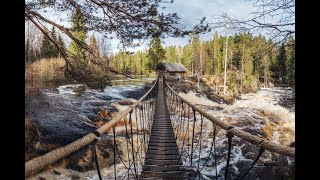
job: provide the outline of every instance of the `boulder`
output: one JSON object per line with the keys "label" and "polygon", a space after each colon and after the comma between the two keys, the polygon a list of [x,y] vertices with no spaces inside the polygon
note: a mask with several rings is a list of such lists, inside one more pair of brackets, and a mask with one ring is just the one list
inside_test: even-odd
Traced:
{"label": "boulder", "polygon": [[117,102],[119,103],[117,104],[122,105],[131,105],[135,102],[130,101],[132,100],[126,99],[124,99]]}

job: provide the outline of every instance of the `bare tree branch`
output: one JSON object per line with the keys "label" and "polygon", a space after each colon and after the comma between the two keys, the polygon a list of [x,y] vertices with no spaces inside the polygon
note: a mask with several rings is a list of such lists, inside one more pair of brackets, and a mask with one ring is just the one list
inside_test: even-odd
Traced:
{"label": "bare tree branch", "polygon": [[[240,32],[248,32],[256,34],[264,33],[272,38],[277,39],[277,44],[282,42],[287,39],[291,35],[295,34],[295,0],[256,0],[253,4],[257,9],[250,14],[254,16],[251,19],[243,20],[236,18],[229,18],[229,21],[233,23],[236,29]],[[219,20],[225,18],[223,13],[220,17],[216,18],[214,24],[213,22],[213,27],[219,28],[225,25]]]}

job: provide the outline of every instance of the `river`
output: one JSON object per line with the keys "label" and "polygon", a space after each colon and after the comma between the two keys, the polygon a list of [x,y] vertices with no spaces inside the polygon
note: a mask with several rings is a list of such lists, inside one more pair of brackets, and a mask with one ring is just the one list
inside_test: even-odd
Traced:
{"label": "river", "polygon": [[41,95],[39,96],[25,96],[25,110],[30,118],[40,124],[41,127],[45,129],[46,135],[43,140],[43,141],[47,143],[59,144],[64,145],[69,143],[96,129],[94,121],[97,117],[97,113],[103,109],[106,109],[110,111],[119,111],[119,105],[117,102],[124,99],[127,99],[133,102],[141,97],[148,89],[147,84],[153,81],[154,77],[135,76],[134,79],[130,79],[117,76],[112,81],[112,86],[107,86],[102,90],[98,90],[90,89],[81,84],[65,84],[63,85],[55,83],[38,83],[33,86],[40,87]]}
{"label": "river", "polygon": [[[117,102],[123,99],[127,99],[134,101],[141,97],[148,89],[146,85],[151,82],[154,78],[139,77],[130,80],[122,77],[115,77],[111,85],[100,91],[87,88],[81,93],[73,91],[83,85],[75,84],[53,85],[49,87],[43,86],[41,89],[45,100],[38,101],[34,98],[26,99],[26,110],[32,115],[33,119],[39,122],[42,127],[44,127],[50,136],[45,137],[44,141],[52,143],[67,144],[84,135],[92,131],[96,128],[92,121],[97,117],[97,112],[103,109],[119,109]],[[230,105],[219,102],[214,102],[205,96],[195,92],[184,93],[180,92],[180,95],[195,103],[200,104],[210,113],[229,123],[255,135],[266,138],[273,142],[285,145],[291,145],[295,140],[295,108],[294,99],[292,102],[293,90],[289,88],[276,88],[262,88],[256,93],[252,93],[244,94]],[[202,172],[204,179],[210,179],[214,178],[216,169],[218,174],[219,179],[223,179],[224,169],[226,161],[226,135],[224,130],[219,132],[216,139],[217,151],[220,155],[217,158],[218,169],[213,168],[214,159],[213,155],[210,151],[212,143],[212,137],[208,136],[212,130],[212,126],[209,121],[204,121],[204,131],[208,137],[203,144],[201,155],[194,157],[194,162],[199,162],[204,165],[207,158],[210,158]],[[233,147],[231,154],[230,169],[230,173],[233,178],[244,171],[252,162],[256,155],[259,149],[238,138],[234,138]],[[294,166],[294,159],[274,154],[270,152],[266,151],[260,159],[257,166],[251,171],[255,174],[274,174],[274,171],[282,171],[282,173],[291,173]],[[96,171],[80,172],[58,168],[60,175],[55,175],[49,172],[42,174],[41,176],[54,177],[58,179],[71,179],[75,174],[79,177],[88,177],[82,179],[98,179]],[[112,175],[112,170],[107,168],[102,169],[104,176],[110,178]],[[271,165],[275,165],[279,170],[270,169]],[[272,127],[270,131],[265,131],[264,127]],[[123,170],[122,164],[118,164],[119,170]],[[188,158],[183,158],[184,163],[188,163]],[[280,167],[290,168],[285,170],[278,168]],[[33,104],[31,109],[30,107],[31,102]],[[197,149],[194,154],[198,154]]]}
{"label": "river", "polygon": [[[213,115],[219,119],[254,135],[267,139],[275,143],[289,146],[295,143],[295,110],[294,91],[290,88],[275,87],[273,88],[261,88],[258,92],[245,94],[241,95],[234,103],[230,105],[220,102],[213,102],[204,95],[191,91],[187,93],[178,93],[183,97],[194,104],[201,105],[206,112]],[[199,160],[201,165],[207,164],[202,171],[203,179],[211,179],[215,178],[215,171],[217,171],[218,179],[222,179],[225,172],[227,149],[227,144],[226,131],[219,131],[216,138],[217,164],[217,169],[213,168],[214,160],[214,156],[211,150],[212,140],[213,128],[212,124],[209,120],[204,119],[203,130],[204,142],[202,146],[202,150],[199,158],[198,153],[199,147],[195,150],[193,160],[196,165]],[[256,165],[251,171],[248,176],[260,176],[260,179],[271,179],[290,176],[294,178],[294,158],[290,158],[267,151],[266,150]],[[231,179],[238,178],[238,174],[243,174],[248,168],[253,161],[259,149],[259,148],[237,137],[233,137],[233,147],[231,153],[229,174]],[[189,164],[189,159],[186,155],[183,159],[185,164]],[[200,129],[200,121],[196,122],[196,129]],[[200,115],[196,117],[200,119]],[[205,161],[209,158],[208,162]]]}

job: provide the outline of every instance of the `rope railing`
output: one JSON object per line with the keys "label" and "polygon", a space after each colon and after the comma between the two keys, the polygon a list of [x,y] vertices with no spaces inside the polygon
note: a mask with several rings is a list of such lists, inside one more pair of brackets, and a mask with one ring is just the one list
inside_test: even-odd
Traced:
{"label": "rope railing", "polygon": [[[25,176],[26,178],[36,174],[45,168],[61,159],[65,158],[72,153],[76,152],[89,145],[92,145],[95,164],[99,175],[99,179],[101,179],[101,172],[99,166],[96,149],[98,140],[101,140],[100,136],[108,132],[112,129],[111,136],[113,136],[114,165],[114,179],[118,178],[117,177],[116,161],[122,162],[125,168],[127,168],[126,176],[129,178],[130,174],[136,179],[138,179],[138,166],[140,167],[143,165],[149,137],[151,130],[155,104],[156,100],[158,78],[152,86],[143,96],[124,111],[116,115],[113,119],[94,131],[67,145],[51,151],[43,155],[30,160],[25,163]],[[116,131],[117,125],[120,121],[124,121],[126,147],[127,159],[123,159],[119,150],[117,136],[122,136],[119,134],[117,135]],[[135,119],[135,123],[131,122]]]}
{"label": "rope railing", "polygon": [[[265,150],[289,157],[295,157],[295,149],[290,147],[279,144],[277,144],[251,134],[220,120],[220,119],[212,115],[207,112],[197,104],[194,104],[181,96],[170,87],[166,81],[166,97],[169,111],[180,154],[180,157],[183,161],[185,167],[189,167],[196,173],[195,177],[202,179],[212,179],[213,177],[205,178],[206,175],[201,173],[206,166],[207,168],[209,161],[209,157],[213,158],[214,175],[217,180],[219,168],[221,171],[221,166],[217,166],[217,141],[218,127],[226,131],[227,141],[225,162],[224,169],[224,179],[230,178],[230,174],[228,177],[228,169],[230,165],[231,153],[234,143],[232,141],[235,136],[248,142],[260,148],[260,149],[250,167],[245,173],[241,174],[243,176],[239,179],[243,179],[248,173],[259,159],[262,154]],[[211,122],[213,130],[212,128],[211,135],[209,131]],[[220,158],[222,154],[221,150],[218,147]],[[205,146],[208,149],[204,150]]]}

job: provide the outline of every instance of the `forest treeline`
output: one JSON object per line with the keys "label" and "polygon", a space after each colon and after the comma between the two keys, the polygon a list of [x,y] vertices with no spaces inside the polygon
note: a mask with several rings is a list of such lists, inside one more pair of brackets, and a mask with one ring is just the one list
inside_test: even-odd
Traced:
{"label": "forest treeline", "polygon": [[[270,82],[281,84],[285,84],[293,87],[295,84],[295,39],[291,37],[281,44],[275,44],[272,40],[268,39],[261,35],[255,37],[248,33],[240,33],[229,37],[228,41],[227,62],[227,70],[239,72],[246,76],[252,76],[258,78],[260,82],[266,84]],[[215,32],[212,38],[206,41],[200,40],[199,36],[192,37],[190,43],[184,46],[170,46],[164,47],[165,55],[164,62],[170,62],[181,63],[189,70],[188,74],[197,74],[199,70],[205,75],[217,75],[223,72],[224,68],[225,45],[226,37]],[[116,70],[128,74],[136,74],[145,75],[154,72],[148,65],[149,61],[148,54],[148,49],[140,50],[134,53],[130,53],[122,51],[116,54],[110,54],[106,59],[106,64],[112,67]],[[36,61],[42,58],[50,58],[59,57],[59,53],[54,46],[49,43],[48,39],[44,36],[38,51],[31,50],[28,53],[26,45],[26,61],[29,60],[31,62]],[[94,35],[91,35],[89,42],[90,46],[94,47],[97,53],[107,56],[100,47]],[[60,35],[56,35],[53,27],[52,32],[52,36],[65,45]]]}
{"label": "forest treeline", "polygon": [[[295,58],[294,1],[258,1],[252,5],[256,8],[252,13],[254,17],[243,22],[224,13],[210,23],[204,17],[192,29],[184,29],[180,17],[175,13],[159,13],[160,3],[151,1],[113,1],[114,6],[102,6],[95,1],[85,2],[81,1],[61,2],[45,2],[36,0],[26,3],[25,12],[26,21],[25,50],[25,61],[26,67],[34,67],[29,65],[34,62],[39,62],[44,59],[62,59],[66,62],[64,68],[57,68],[63,70],[66,78],[93,87],[103,88],[110,82],[111,74],[121,74],[127,76],[131,74],[151,74],[161,62],[179,62],[186,66],[190,74],[212,75],[220,78],[222,72],[223,74],[224,95],[228,83],[233,82],[232,78],[228,79],[228,74],[240,77],[240,84],[247,80],[259,81],[267,85],[271,82],[291,87],[295,87]],[[112,33],[120,40],[122,47],[132,47],[136,45],[135,40],[147,39],[152,38],[149,48],[134,53],[130,53],[121,51],[115,54],[110,54],[111,49],[107,41]],[[47,18],[39,9],[48,8],[60,13],[65,11],[69,14],[67,18],[70,23],[71,27],[67,28]],[[181,46],[169,46],[162,49],[161,40],[156,38],[169,37],[192,37],[187,45]],[[227,36],[215,32],[210,40],[201,40],[198,34],[207,34],[223,27],[226,33],[231,30],[238,33]],[[275,23],[265,23],[266,17],[272,16],[282,14]],[[254,36],[248,32],[255,33],[259,32],[268,33],[268,38],[262,35]],[[97,9],[101,10],[102,14],[94,14]],[[99,38],[96,38],[93,32],[99,33]],[[44,67],[46,61],[43,61],[39,67]],[[71,43],[64,43],[66,37]],[[238,78],[234,86],[239,85]],[[109,8],[118,7],[115,11]],[[104,18],[113,16],[118,18]],[[44,75],[43,77],[54,77]],[[216,86],[221,86],[219,82]]]}
{"label": "forest treeline", "polygon": [[[258,78],[261,82],[266,84],[270,82],[281,84],[285,84],[291,86],[295,86],[295,39],[291,37],[281,44],[277,44],[261,35],[255,37],[248,33],[240,33],[233,36],[229,36],[228,42],[227,61],[227,70],[231,70],[239,72],[246,76],[252,76]],[[197,74],[199,70],[205,75],[218,75],[224,71],[224,66],[225,46],[226,37],[222,36],[215,32],[211,40],[205,41],[200,40],[199,36],[192,37],[190,43],[184,46],[171,46],[165,47],[165,55],[164,62],[168,62],[181,63],[189,70],[188,74]],[[111,54],[107,63],[118,71],[122,71],[133,74],[147,74],[153,71],[148,66],[149,60],[147,56],[149,51],[146,49],[132,54],[124,52],[120,52],[116,54]]]}

